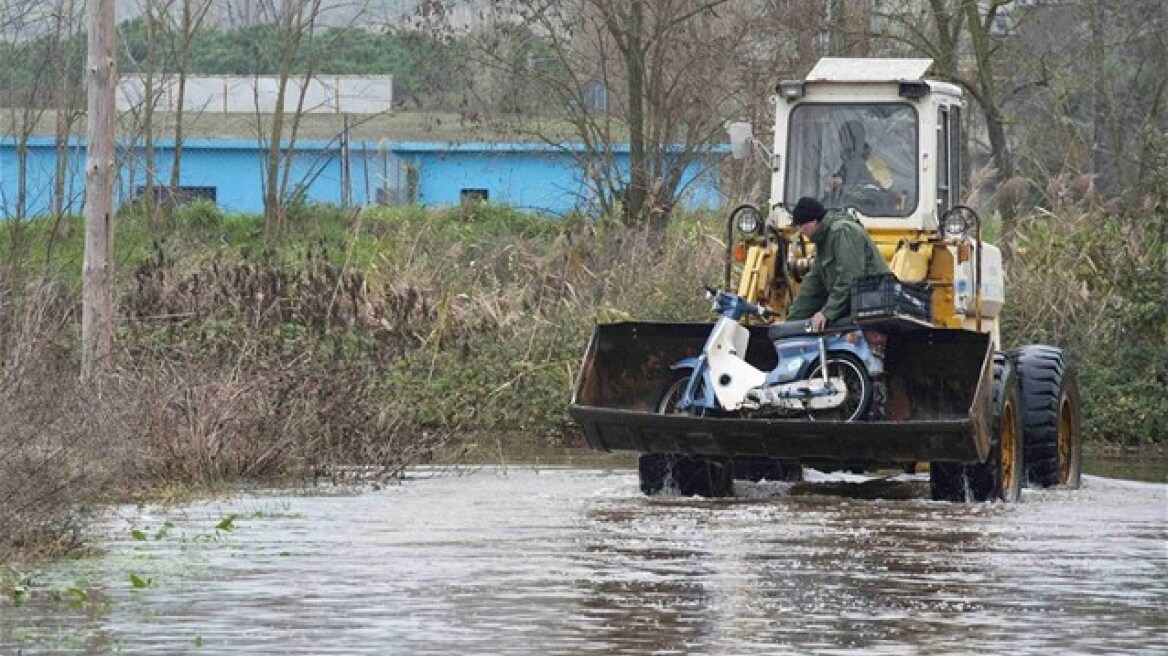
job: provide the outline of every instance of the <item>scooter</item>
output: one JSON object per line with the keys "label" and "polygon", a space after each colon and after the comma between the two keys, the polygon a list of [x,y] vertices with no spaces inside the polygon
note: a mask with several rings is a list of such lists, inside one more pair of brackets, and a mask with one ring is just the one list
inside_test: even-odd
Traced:
{"label": "scooter", "polygon": [[795,417],[841,421],[853,421],[865,418],[872,403],[874,385],[873,378],[883,374],[883,363],[862,330],[853,325],[812,332],[808,320],[778,322],[768,326],[768,336],[774,343],[778,359],[777,366],[768,372],[760,370],[747,361],[746,354],[751,332],[739,321],[748,314],[767,320],[773,315],[765,306],[751,303],[739,296],[706,286],[706,295],[718,317],[699,355],[676,361],[670,368],[683,372],[664,392],[656,409],[659,414],[679,413],[704,416]]}

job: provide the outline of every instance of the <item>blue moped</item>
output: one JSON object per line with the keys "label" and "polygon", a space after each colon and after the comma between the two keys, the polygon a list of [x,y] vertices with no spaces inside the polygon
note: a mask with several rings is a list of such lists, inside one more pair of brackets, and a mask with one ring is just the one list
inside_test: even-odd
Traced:
{"label": "blue moped", "polygon": [[777,366],[768,372],[751,365],[745,358],[751,332],[740,322],[743,317],[751,315],[767,320],[773,315],[766,307],[752,303],[737,295],[707,287],[706,292],[718,317],[699,355],[678,360],[670,368],[683,372],[664,392],[657,408],[658,413],[680,413],[707,416],[793,417],[821,420],[852,421],[865,418],[872,403],[874,385],[873,378],[883,374],[883,364],[860,328],[854,325],[831,328],[819,333],[811,332],[807,320],[779,322],[768,326],[768,336],[774,343],[778,358]]}

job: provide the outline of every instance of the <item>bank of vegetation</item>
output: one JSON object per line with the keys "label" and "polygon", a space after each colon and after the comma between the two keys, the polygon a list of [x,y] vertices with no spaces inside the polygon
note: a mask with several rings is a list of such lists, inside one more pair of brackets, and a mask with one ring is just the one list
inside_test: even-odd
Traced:
{"label": "bank of vegetation", "polygon": [[[518,442],[556,448],[581,444],[565,412],[571,385],[593,323],[620,319],[701,320],[707,316],[700,284],[720,280],[724,253],[722,216],[701,214],[679,215],[662,231],[601,219],[535,217],[485,204],[443,210],[302,208],[284,233],[264,236],[262,217],[226,215],[204,202],[172,209],[160,223],[129,210],[119,217],[115,253],[118,280],[115,354],[107,375],[85,389],[78,384],[78,305],[83,225],[76,219],[7,225],[0,240],[0,515],[1,548],[69,549],[75,546],[88,502],[176,486],[197,489],[233,481],[311,480],[358,464],[374,475],[392,476],[408,465],[439,458],[511,456]],[[1129,446],[1168,443],[1163,417],[1168,416],[1168,322],[1163,301],[1168,204],[1102,222],[1098,210],[1075,206],[1023,220],[1021,254],[1010,274],[1006,335],[1008,345],[1036,341],[1066,345],[1079,363],[1084,390],[1088,442]]]}

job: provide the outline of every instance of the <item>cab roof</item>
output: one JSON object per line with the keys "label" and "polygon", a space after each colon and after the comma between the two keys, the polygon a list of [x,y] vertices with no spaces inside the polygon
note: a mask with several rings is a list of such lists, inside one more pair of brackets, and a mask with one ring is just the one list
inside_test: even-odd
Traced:
{"label": "cab roof", "polygon": [[841,58],[827,57],[821,59],[806,76],[805,82],[852,82],[865,83],[911,81],[922,80],[933,64],[933,60],[926,58]]}

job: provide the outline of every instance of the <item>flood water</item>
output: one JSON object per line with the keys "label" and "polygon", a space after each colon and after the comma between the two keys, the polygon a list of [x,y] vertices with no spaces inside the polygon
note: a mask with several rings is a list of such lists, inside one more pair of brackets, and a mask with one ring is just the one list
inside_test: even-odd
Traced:
{"label": "flood water", "polygon": [[33,573],[24,604],[0,599],[0,653],[267,654],[1116,654],[1168,654],[1168,485],[1086,476],[1082,490],[1026,490],[1022,504],[955,505],[928,501],[923,477],[862,483],[860,478],[811,472],[805,484],[742,484],[735,499],[644,498],[630,470],[519,467],[417,470],[407,482],[376,491],[252,494],[169,509],[129,507],[115,509],[95,528],[103,555]]}

